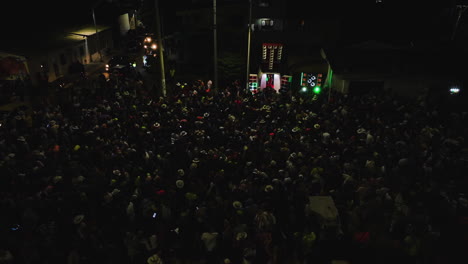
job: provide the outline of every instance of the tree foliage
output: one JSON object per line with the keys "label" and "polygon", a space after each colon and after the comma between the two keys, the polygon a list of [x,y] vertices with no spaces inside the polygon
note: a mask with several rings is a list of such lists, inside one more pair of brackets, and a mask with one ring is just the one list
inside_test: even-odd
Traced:
{"label": "tree foliage", "polygon": [[245,65],[244,58],[237,53],[231,52],[221,52],[218,59],[218,68],[220,79],[227,80],[233,80],[242,78],[242,73]]}

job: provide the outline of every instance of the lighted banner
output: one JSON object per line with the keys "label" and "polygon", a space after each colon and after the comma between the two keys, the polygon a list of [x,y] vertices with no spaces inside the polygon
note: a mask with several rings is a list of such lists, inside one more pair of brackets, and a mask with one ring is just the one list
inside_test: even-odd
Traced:
{"label": "lighted banner", "polygon": [[321,92],[321,88],[323,80],[323,74],[321,73],[308,73],[302,72],[301,75],[300,81],[301,91],[304,92],[311,90],[315,93],[318,94]]}
{"label": "lighted banner", "polygon": [[268,88],[266,87],[273,88],[278,93],[281,88],[281,77],[279,73],[263,73],[261,76],[260,84],[260,88],[263,89]]}
{"label": "lighted banner", "polygon": [[283,44],[279,43],[263,43],[262,48],[262,62],[268,71],[274,70],[282,60],[283,46]]}
{"label": "lighted banner", "polygon": [[259,89],[258,88],[258,75],[256,74],[249,74],[249,87],[251,91]]}

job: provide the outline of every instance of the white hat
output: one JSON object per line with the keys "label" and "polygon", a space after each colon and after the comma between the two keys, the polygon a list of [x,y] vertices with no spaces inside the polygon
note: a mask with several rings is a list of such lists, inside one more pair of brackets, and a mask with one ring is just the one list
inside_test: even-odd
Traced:
{"label": "white hat", "polygon": [[76,216],[75,216],[73,220],[74,225],[75,224],[79,224],[83,221],[84,217],[85,216],[81,214]]}
{"label": "white hat", "polygon": [[194,163],[194,162],[190,165],[190,169],[194,169],[198,168],[198,167],[197,163]]}
{"label": "white hat", "polygon": [[178,169],[177,171],[180,176],[184,176],[185,174],[184,170],[182,169]]}
{"label": "white hat", "polygon": [[264,192],[269,192],[273,190],[273,186],[271,185],[266,185],[264,190],[266,191]]}
{"label": "white hat", "polygon": [[26,141],[24,137],[22,136],[18,137],[17,140],[21,142],[25,142]]}
{"label": "white hat", "polygon": [[245,232],[239,232],[238,234],[237,232],[236,239],[237,241],[242,240],[247,238],[247,233]]}
{"label": "white hat", "polygon": [[56,183],[60,182],[62,180],[62,176],[56,176],[53,178],[53,182]]}
{"label": "white hat", "polygon": [[176,183],[177,188],[181,189],[182,188],[184,187],[184,181],[182,180],[177,180]]}
{"label": "white hat", "polygon": [[151,256],[147,259],[147,263],[150,264],[161,264],[163,263],[160,257],[156,254],[155,254]]}
{"label": "white hat", "polygon": [[72,179],[72,181],[74,184],[81,183],[85,180],[85,177],[81,175],[77,177]]}
{"label": "white hat", "polygon": [[236,209],[241,209],[243,206],[241,202],[239,201],[234,201],[233,203],[233,207]]}
{"label": "white hat", "polygon": [[121,192],[120,191],[120,190],[116,188],[111,192],[112,196],[116,195]]}
{"label": "white hat", "polygon": [[359,128],[357,131],[358,134],[362,134],[366,133],[366,130],[363,128]]}
{"label": "white hat", "polygon": [[320,127],[320,125],[318,124],[314,124],[314,128],[317,129],[321,128]]}

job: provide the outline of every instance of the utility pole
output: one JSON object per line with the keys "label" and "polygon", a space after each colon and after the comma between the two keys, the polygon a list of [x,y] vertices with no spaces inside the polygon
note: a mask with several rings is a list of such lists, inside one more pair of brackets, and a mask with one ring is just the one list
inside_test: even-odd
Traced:
{"label": "utility pole", "polygon": [[460,20],[463,14],[468,8],[468,6],[466,5],[457,5],[456,8],[458,13],[456,22],[455,23],[454,28],[452,34],[451,40],[453,41],[455,37],[457,28]]}
{"label": "utility pole", "polygon": [[249,90],[250,69],[250,61],[251,43],[251,34],[252,28],[251,30],[252,12],[252,0],[249,0],[249,9],[248,28],[248,37],[247,52],[247,56],[246,75],[246,89]]}
{"label": "utility pole", "polygon": [[92,15],[95,29],[96,35],[96,46],[100,59],[101,63],[103,60],[100,47],[100,42],[99,37],[98,30],[96,22],[95,13],[95,7],[93,7],[92,10]]}
{"label": "utility pole", "polygon": [[219,91],[218,88],[218,79],[217,54],[217,24],[216,20],[217,12],[216,0],[213,0],[213,27],[214,47],[214,85],[215,89]]}
{"label": "utility pole", "polygon": [[155,0],[156,23],[156,30],[158,42],[159,55],[160,61],[161,81],[161,85],[162,93],[163,97],[166,97],[166,86],[165,71],[164,64],[163,49],[161,31],[161,25],[159,9],[159,5],[158,0]]}

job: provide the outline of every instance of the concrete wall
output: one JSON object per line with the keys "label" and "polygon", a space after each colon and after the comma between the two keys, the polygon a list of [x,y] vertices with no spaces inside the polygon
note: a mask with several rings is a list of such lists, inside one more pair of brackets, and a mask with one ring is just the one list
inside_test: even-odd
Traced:
{"label": "concrete wall", "polygon": [[[87,64],[100,61],[100,59],[96,43],[97,39],[95,34],[78,41],[72,42],[65,47],[50,50],[46,52],[28,57],[28,64],[33,84],[38,84],[39,79],[37,75],[39,73],[47,72],[49,82],[55,81],[56,79],[67,75],[70,64],[77,61],[83,64]],[[99,39],[101,50],[108,48],[113,48],[112,30],[106,30],[99,33]]]}
{"label": "concrete wall", "polygon": [[49,82],[52,82],[58,78],[62,77],[68,74],[68,69],[71,63],[78,61],[85,64],[89,61],[88,55],[86,51],[86,42],[85,40],[75,43],[71,46],[54,50],[51,50],[42,54],[34,55],[28,58],[28,62],[30,69],[31,77],[33,84],[38,84],[39,79],[37,75],[40,73],[47,73]]}
{"label": "concrete wall", "polygon": [[[88,45],[89,54],[90,58],[88,60],[86,64],[91,62],[95,62],[100,61],[100,59],[97,46],[98,41],[98,37],[94,34],[88,37],[87,36],[88,41],[87,45]],[[108,29],[110,30],[106,30],[99,32],[99,46],[101,50],[102,51],[108,48],[113,48],[114,46],[113,39],[112,30]]]}
{"label": "concrete wall", "polygon": [[120,32],[121,36],[126,36],[126,35],[130,29],[130,21],[129,14],[127,13],[120,15],[118,19],[119,24],[120,28]]}

